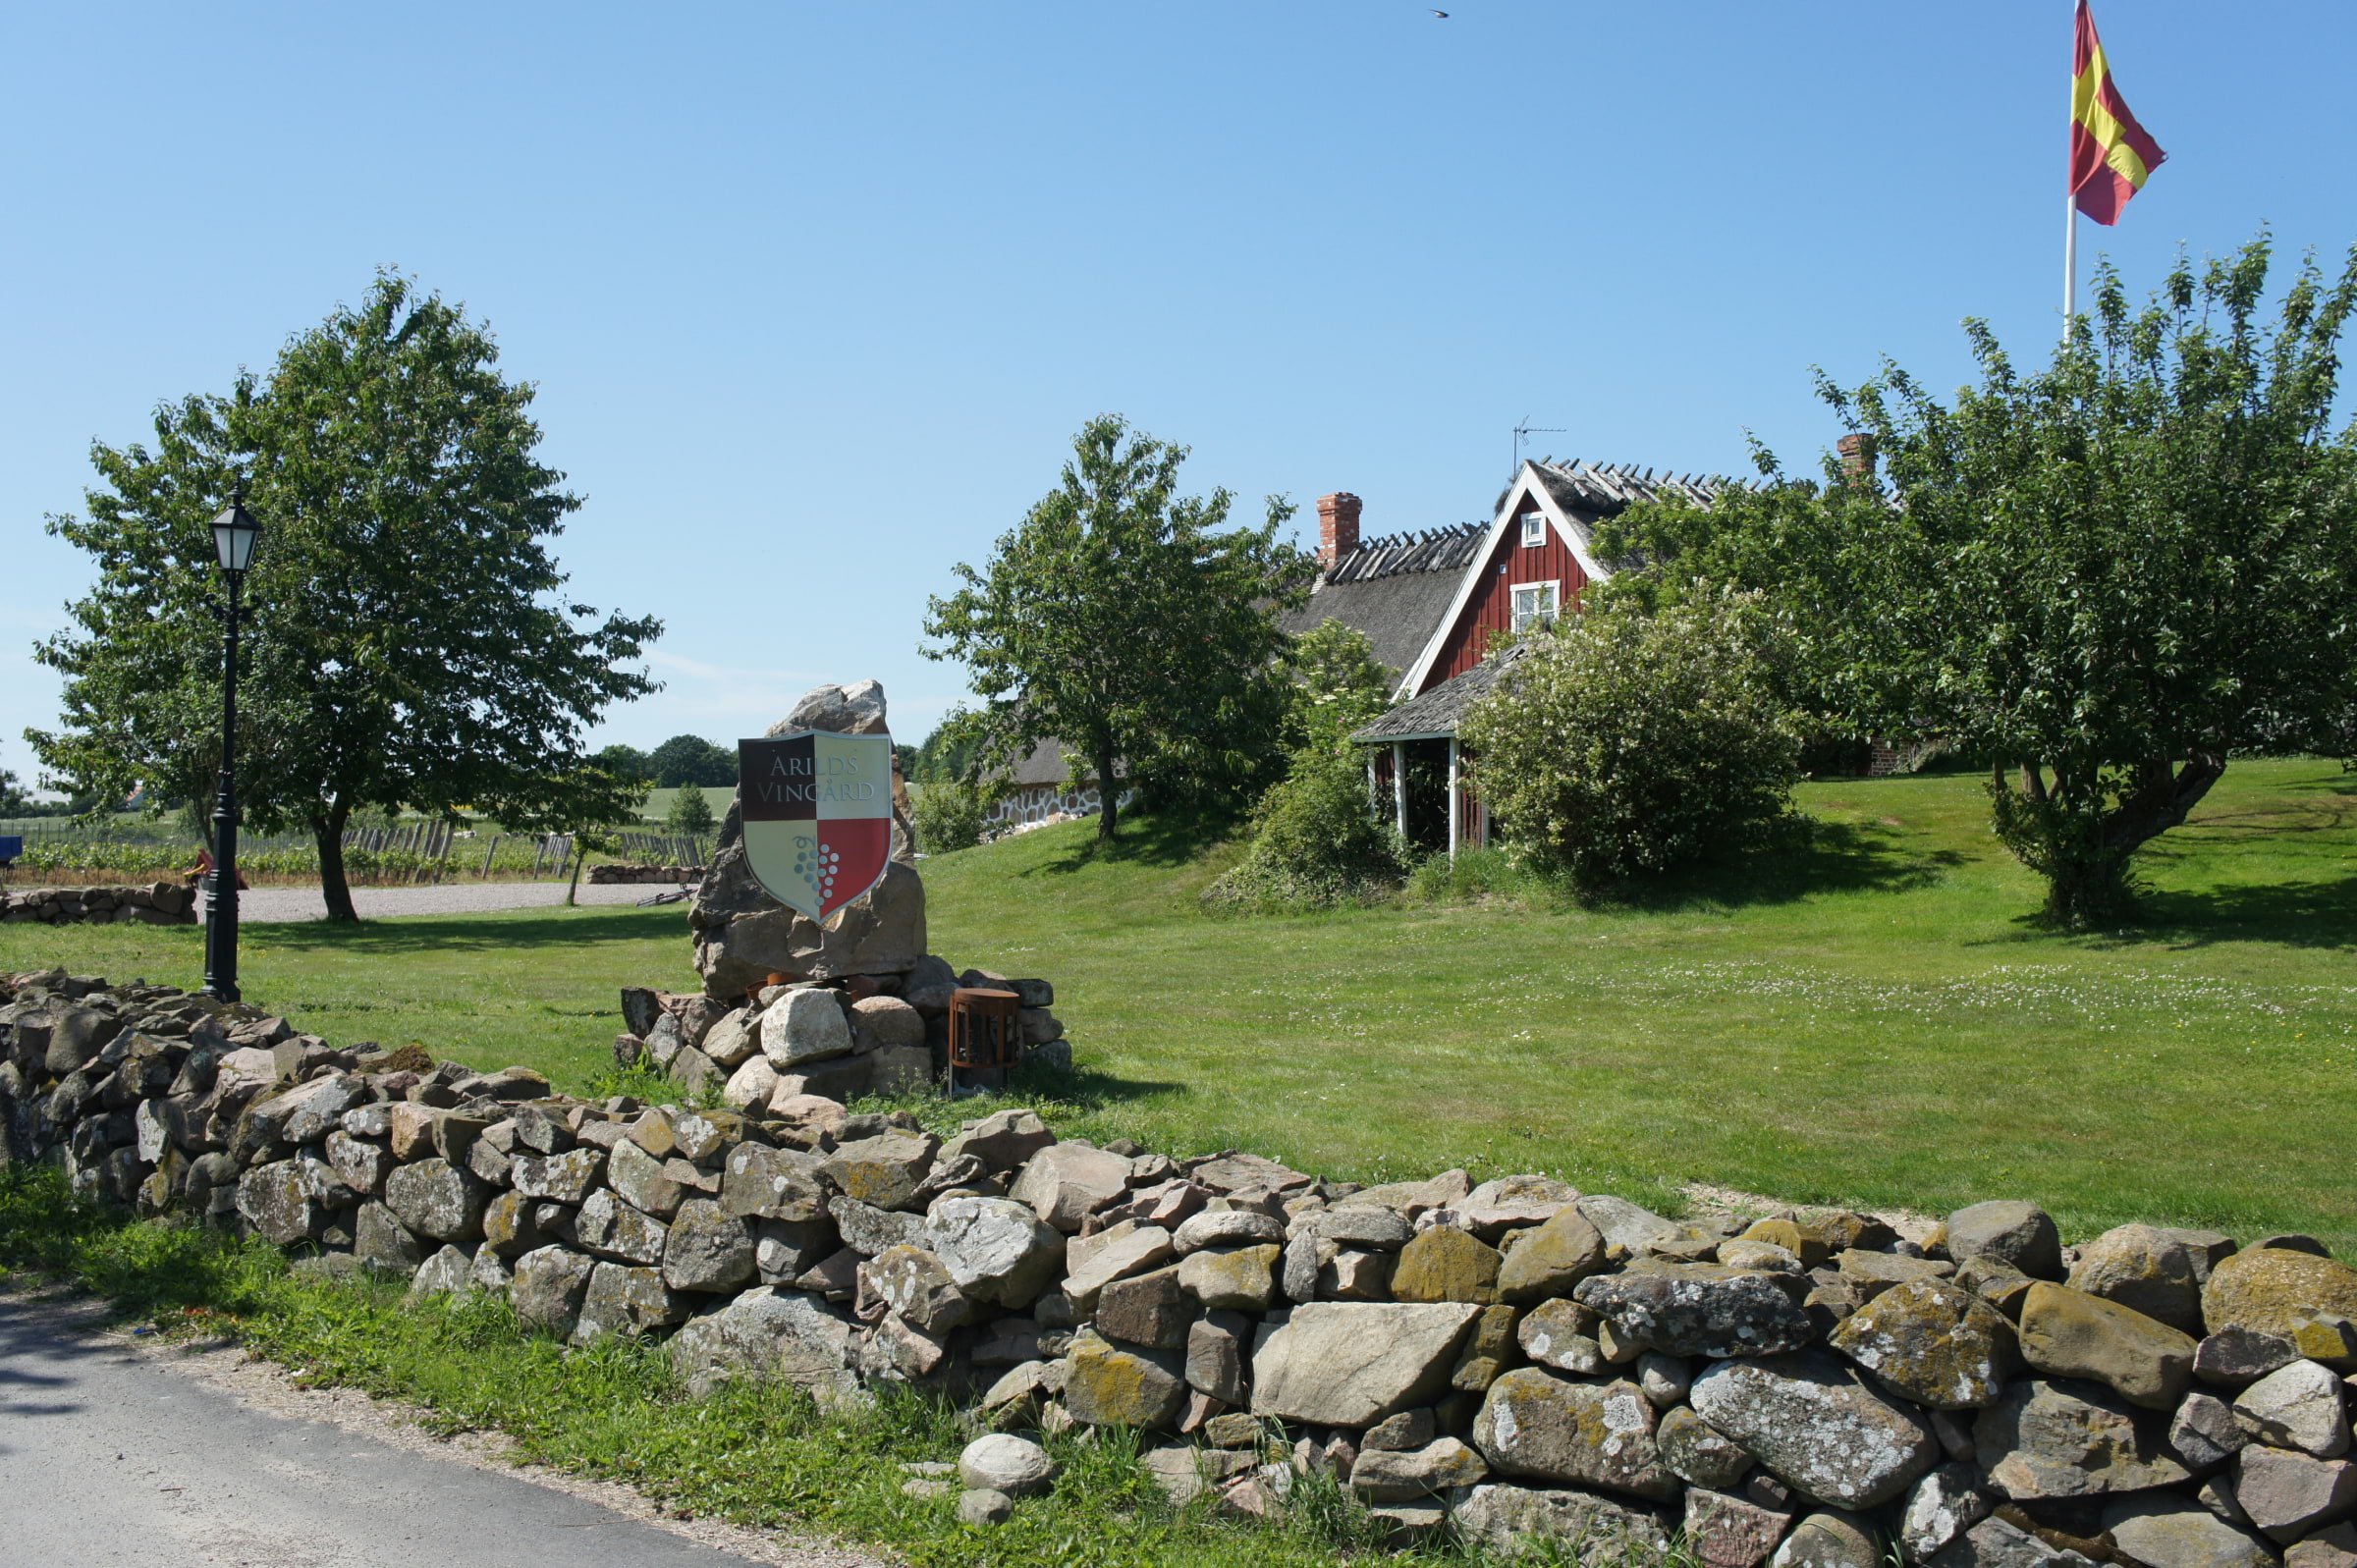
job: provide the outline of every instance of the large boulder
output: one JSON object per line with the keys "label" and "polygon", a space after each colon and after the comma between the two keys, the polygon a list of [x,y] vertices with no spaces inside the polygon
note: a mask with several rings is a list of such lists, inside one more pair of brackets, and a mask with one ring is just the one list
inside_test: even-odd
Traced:
{"label": "large boulder", "polygon": [[1251,1413],[1310,1425],[1363,1428],[1429,1401],[1447,1387],[1459,1351],[1483,1309],[1470,1303],[1400,1304],[1321,1302],[1302,1305],[1258,1343],[1252,1357]]}
{"label": "large boulder", "polygon": [[2147,1494],[2117,1499],[2108,1505],[2102,1517],[2104,1528],[2121,1560],[2138,1568],[2275,1568],[2275,1555],[2263,1541],[2220,1518],[2194,1501],[2166,1495]]}
{"label": "large boulder", "polygon": [[759,1043],[764,1058],[779,1072],[797,1072],[802,1064],[850,1054],[854,1045],[850,1024],[838,995],[828,988],[794,990],[772,1003],[761,1016]]}
{"label": "large boulder", "polygon": [[2002,1495],[2020,1501],[2092,1496],[2173,1486],[2191,1478],[2188,1470],[2167,1448],[2165,1416],[2136,1408],[2100,1384],[2029,1379],[2015,1382],[1977,1418],[1973,1431],[1974,1452],[1992,1487]]}
{"label": "large boulder", "polygon": [[2201,1286],[2212,1263],[2189,1242],[2189,1232],[2131,1222],[2101,1234],[2081,1249],[2067,1279],[2071,1286],[2139,1313],[2191,1335],[2202,1333]]}
{"label": "large boulder", "polygon": [[1892,1286],[1846,1318],[1830,1336],[1830,1342],[1892,1389],[1919,1404],[1942,1410],[1975,1409],[1990,1403],[2020,1366],[2014,1329],[1994,1308],[1951,1283],[1926,1279]]}
{"label": "large boulder", "polygon": [[1896,1496],[1935,1464],[1941,1450],[1926,1420],[1912,1408],[1892,1402],[1865,1382],[1855,1370],[1819,1350],[1793,1354],[1717,1362],[1695,1379],[1690,1395],[1694,1411],[1794,1489],[1822,1504],[1852,1510],[1874,1507]]}
{"label": "large boulder", "polygon": [[2217,1265],[2202,1292],[2203,1317],[2212,1336],[2229,1329],[2253,1330],[2292,1341],[2311,1314],[2357,1319],[2357,1271],[2334,1260],[2285,1248],[2257,1247],[2232,1255]]}
{"label": "large boulder", "polygon": [[1680,1481],[1664,1466],[1655,1438],[1656,1417],[1637,1384],[1622,1379],[1607,1384],[1568,1381],[1537,1369],[1525,1368],[1505,1373],[1491,1384],[1473,1427],[1473,1440],[1493,1469],[1505,1475],[1631,1493],[1656,1501],[1667,1501],[1678,1492]]}
{"label": "large boulder", "polygon": [[1056,1277],[1063,1266],[1067,1246],[1063,1235],[1038,1217],[1028,1206],[1010,1199],[955,1194],[935,1201],[928,1210],[922,1224],[923,1245],[939,1258],[959,1289],[975,1299],[1017,1310],[1027,1307]]}
{"label": "large boulder", "polygon": [[2300,1360],[2267,1376],[2245,1389],[2232,1408],[2237,1424],[2262,1442],[2300,1450],[2320,1458],[2337,1458],[2349,1450],[2351,1434],[2342,1381],[2334,1373],[2314,1361]]}
{"label": "large boulder", "polygon": [[2153,1410],[2172,1410],[2190,1385],[2196,1342],[2191,1336],[2119,1304],[2068,1287],[2040,1281],[2030,1287],[2024,1299],[2019,1325],[2019,1345],[2029,1366],[2050,1377],[2090,1379],[2105,1384],[2132,1403]]}
{"label": "large boulder", "polygon": [[673,1366],[691,1396],[702,1397],[725,1379],[775,1379],[808,1389],[848,1393],[855,1384],[849,1367],[854,1324],[828,1309],[820,1298],[762,1286],[741,1293],[718,1309],[689,1320],[671,1343]]}
{"label": "large boulder", "polygon": [[1650,1262],[1618,1273],[1595,1275],[1579,1283],[1573,1299],[1601,1315],[1623,1345],[1680,1356],[1744,1357],[1776,1354],[1800,1349],[1817,1335],[1786,1275],[1737,1271],[1718,1265]]}
{"label": "large boulder", "polygon": [[1087,1214],[1126,1192],[1132,1163],[1125,1158],[1078,1143],[1060,1143],[1038,1150],[1026,1162],[1009,1194],[1015,1201],[1029,1205],[1043,1220],[1065,1233],[1076,1232]]}
{"label": "large boulder", "polygon": [[1948,1255],[1959,1265],[1973,1258],[1995,1257],[2030,1278],[2058,1279],[2062,1274],[2059,1233],[2052,1217],[2038,1206],[2026,1202],[1999,1200],[1971,1205],[1948,1216],[1946,1225]]}
{"label": "large boulder", "polygon": [[875,887],[820,924],[781,904],[761,888],[745,858],[740,808],[733,802],[724,821],[717,853],[690,900],[689,923],[694,939],[694,959],[708,996],[718,999],[739,998],[779,976],[828,981],[854,975],[901,975],[912,970],[924,955],[927,935],[923,885],[913,865],[895,859]]}
{"label": "large boulder", "polygon": [[1578,1283],[1606,1267],[1606,1241],[1600,1230],[1574,1208],[1564,1208],[1541,1224],[1523,1234],[1504,1260],[1496,1281],[1498,1299],[1519,1305],[1571,1294]]}

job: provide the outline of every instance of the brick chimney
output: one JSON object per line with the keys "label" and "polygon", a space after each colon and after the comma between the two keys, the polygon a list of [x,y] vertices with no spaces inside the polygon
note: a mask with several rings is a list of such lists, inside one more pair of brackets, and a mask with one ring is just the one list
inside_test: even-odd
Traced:
{"label": "brick chimney", "polygon": [[1317,503],[1320,524],[1319,564],[1322,569],[1331,569],[1338,561],[1357,549],[1362,503],[1359,497],[1346,492],[1339,492],[1320,497]]}
{"label": "brick chimney", "polygon": [[1875,439],[1871,433],[1853,432],[1842,436],[1836,442],[1843,477],[1854,480],[1871,478],[1874,472],[1876,456]]}

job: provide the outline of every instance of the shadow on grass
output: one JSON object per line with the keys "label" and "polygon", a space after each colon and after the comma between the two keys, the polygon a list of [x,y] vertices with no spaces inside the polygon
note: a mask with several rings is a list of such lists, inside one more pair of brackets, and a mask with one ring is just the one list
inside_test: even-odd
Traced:
{"label": "shadow on grass", "polygon": [[2357,873],[2331,880],[2268,883],[2185,891],[2146,891],[2139,898],[2135,924],[2090,938],[2098,945],[2123,946],[2149,944],[2183,949],[2224,942],[2265,943],[2303,948],[2357,948]]}
{"label": "shadow on grass", "polygon": [[1171,813],[1122,817],[1117,838],[1109,843],[1091,837],[1057,858],[1024,871],[1022,875],[1069,875],[1094,866],[1129,864],[1162,869],[1176,868],[1192,862],[1235,832],[1236,823],[1225,819],[1189,818]]}
{"label": "shadow on grass", "polygon": [[1600,902],[1644,912],[1668,912],[1694,906],[1736,907],[1784,903],[1822,893],[1909,891],[1936,884],[1946,873],[1966,863],[1966,856],[1953,849],[1921,847],[1920,838],[1884,826],[1801,818],[1782,827],[1773,841],[1739,857],[1690,869],[1653,884],[1616,891]]}
{"label": "shadow on grass", "polygon": [[1097,1111],[1124,1103],[1182,1092],[1187,1086],[1178,1083],[1125,1078],[1093,1067],[1079,1066],[1067,1071],[1035,1066],[1018,1069],[1014,1075],[1007,1094],[1012,1097],[1043,1097],[1079,1111]]}
{"label": "shadow on grass", "polygon": [[430,950],[445,951],[477,948],[578,947],[685,937],[685,904],[647,908],[604,906],[538,910],[494,916],[442,917],[426,916],[338,924],[322,921],[247,927],[247,940],[280,949],[343,951],[395,954]]}

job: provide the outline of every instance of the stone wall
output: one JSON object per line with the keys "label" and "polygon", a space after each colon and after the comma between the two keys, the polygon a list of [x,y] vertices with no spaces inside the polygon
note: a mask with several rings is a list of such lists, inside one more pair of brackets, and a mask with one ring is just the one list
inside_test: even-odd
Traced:
{"label": "stone wall", "polygon": [[174,881],[137,886],[67,888],[44,887],[0,894],[0,920],[9,923],[109,923],[192,924],[196,922],[194,888]]}
{"label": "stone wall", "polygon": [[585,880],[592,885],[623,885],[653,884],[683,886],[700,881],[707,870],[701,866],[659,865],[614,862],[589,866],[584,873]]}
{"label": "stone wall", "polygon": [[[1714,1568],[2127,1562],[2153,1568],[2347,1568],[2357,1557],[2348,1374],[2357,1370],[2357,1274],[2311,1240],[2130,1224],[2070,1247],[2028,1202],[1979,1203],[1935,1224],[1823,1210],[1670,1217],[1536,1175],[1471,1183],[1462,1171],[1363,1189],[1237,1152],[1188,1159],[1058,1137],[1027,1109],[995,1108],[943,1141],[905,1115],[852,1114],[800,1068],[906,1048],[917,1000],[843,987],[781,987],[740,1006],[632,992],[626,1018],[642,1049],[721,1062],[748,1033],[777,1081],[744,1111],[567,1099],[520,1068],[485,1074],[409,1052],[341,1051],[280,1019],[156,987],[115,987],[55,973],[0,978],[0,1159],[59,1161],[79,1193],[263,1234],[323,1273],[367,1269],[412,1276],[417,1292],[502,1291],[524,1318],[578,1345],[610,1333],[662,1335],[691,1390],[731,1377],[777,1377],[831,1398],[876,1382],[911,1382],[964,1399],[1008,1434],[978,1442],[960,1465],[968,1518],[1000,1517],[1000,1492],[1049,1484],[1043,1457],[1012,1432],[1092,1426],[1143,1428],[1148,1471],[1172,1492],[1238,1513],[1277,1513],[1303,1471],[1331,1470],[1407,1540],[1445,1527],[1498,1544],[1561,1535],[1600,1562],[1659,1558],[1682,1531],[1691,1559]],[[807,1044],[866,1031],[895,1044],[810,1056]]]}

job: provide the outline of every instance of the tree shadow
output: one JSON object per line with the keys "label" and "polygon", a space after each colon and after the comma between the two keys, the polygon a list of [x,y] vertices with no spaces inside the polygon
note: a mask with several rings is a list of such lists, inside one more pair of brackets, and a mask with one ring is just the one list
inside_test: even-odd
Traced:
{"label": "tree shadow", "polygon": [[1014,1071],[1007,1095],[1015,1097],[1032,1096],[1051,1100],[1080,1111],[1096,1111],[1124,1103],[1181,1092],[1187,1086],[1175,1082],[1124,1078],[1095,1067],[1079,1066],[1066,1070],[1031,1065]]}
{"label": "tree shadow", "polygon": [[1069,875],[1094,866],[1128,864],[1168,870],[1189,864],[1233,834],[1236,823],[1227,818],[1193,817],[1170,813],[1123,817],[1117,838],[1109,843],[1090,836],[1056,858],[1026,869],[1021,875]]}
{"label": "tree shadow", "polygon": [[1874,823],[1853,823],[1802,817],[1785,822],[1769,842],[1747,852],[1684,870],[1653,883],[1613,890],[1594,900],[1655,914],[1698,906],[1736,907],[1786,903],[1820,893],[1910,891],[1934,885],[1947,872],[1966,863],[1967,857],[1955,849],[1926,846],[1914,836]]}
{"label": "tree shadow", "polygon": [[2118,930],[2089,935],[2095,945],[2118,946],[2153,945],[2189,949],[2224,942],[2262,943],[2304,948],[2357,948],[2357,871],[2330,880],[2249,884],[2200,890],[2144,891],[2138,897],[2134,923]]}
{"label": "tree shadow", "polygon": [[323,921],[259,925],[247,928],[249,941],[266,942],[270,947],[310,951],[334,950],[384,954],[500,948],[581,947],[685,937],[685,904],[647,908],[593,906],[486,917],[426,916],[369,920],[345,925]]}

